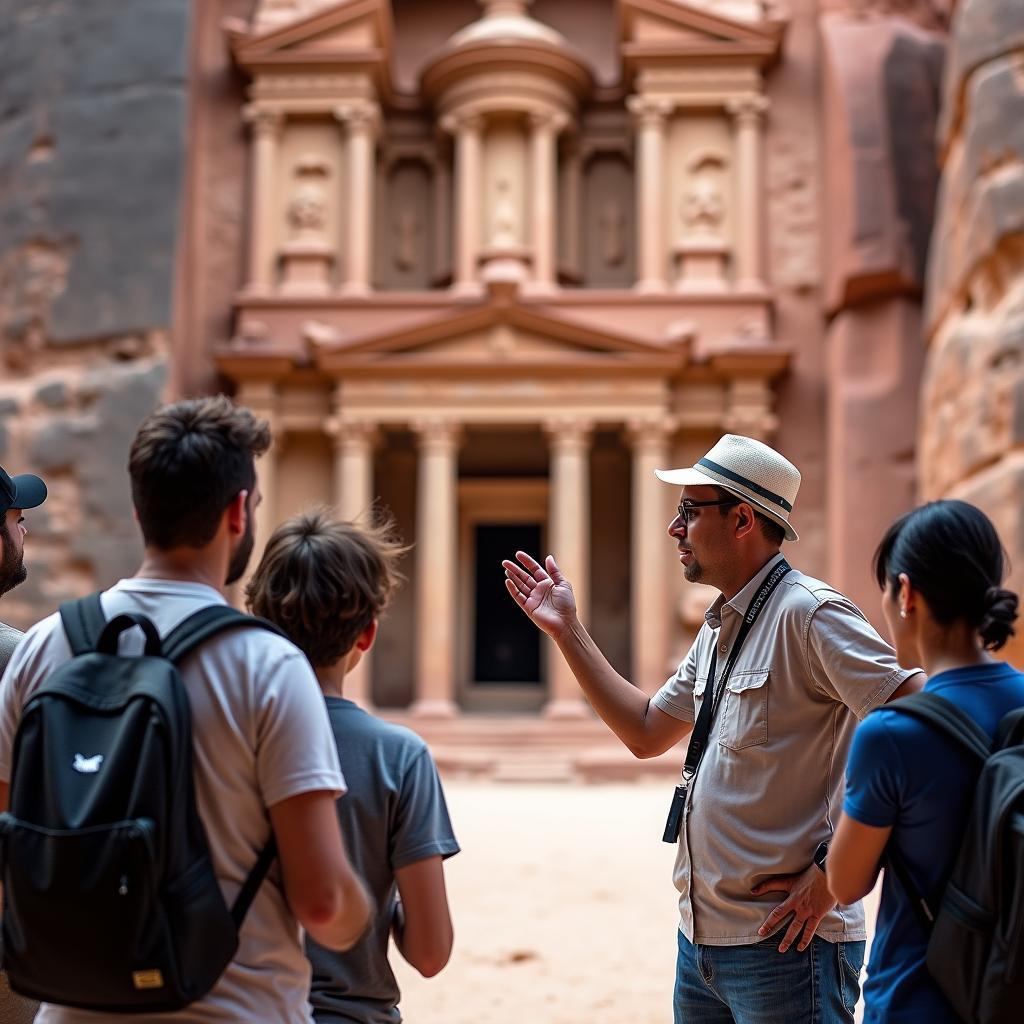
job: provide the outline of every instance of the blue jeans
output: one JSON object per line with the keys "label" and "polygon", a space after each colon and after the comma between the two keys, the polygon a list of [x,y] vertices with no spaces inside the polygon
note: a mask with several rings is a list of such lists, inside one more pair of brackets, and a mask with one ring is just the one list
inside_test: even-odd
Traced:
{"label": "blue jeans", "polygon": [[797,952],[795,945],[782,955],[778,951],[779,935],[758,944],[733,946],[693,945],[679,930],[676,980],[674,995],[674,1024],[853,1024],[865,948],[864,941],[831,943],[816,936],[804,952]]}

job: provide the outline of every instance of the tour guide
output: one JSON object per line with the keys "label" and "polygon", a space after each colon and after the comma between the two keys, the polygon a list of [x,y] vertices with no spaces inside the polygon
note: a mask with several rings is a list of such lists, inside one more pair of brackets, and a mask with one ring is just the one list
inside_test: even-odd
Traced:
{"label": "tour guide", "polygon": [[[726,435],[691,468],[656,472],[660,480],[682,487],[678,513],[668,526],[687,580],[712,585],[720,591],[684,661],[651,699],[613,670],[578,619],[571,585],[550,555],[543,566],[524,551],[504,563],[508,591],[538,627],[551,636],[598,714],[637,758],[656,757],[690,734],[682,781],[674,793],[664,839],[678,843],[674,877],[680,908],[674,1011],[675,1024],[776,1024],[853,1022],[866,934],[861,904],[838,906],[829,894],[824,873],[827,844],[840,810],[843,773],[854,725],[878,705],[920,689],[925,679],[918,669],[901,670],[891,650],[854,605],[833,588],[790,567],[780,551],[782,542],[799,539],[788,520],[800,485],[800,471],[770,447],[747,437]],[[782,941],[761,941],[779,931]]]}

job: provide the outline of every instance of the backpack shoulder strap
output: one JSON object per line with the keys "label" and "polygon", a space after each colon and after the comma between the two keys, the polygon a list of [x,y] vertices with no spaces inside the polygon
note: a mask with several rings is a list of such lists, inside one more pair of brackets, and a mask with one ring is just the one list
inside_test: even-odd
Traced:
{"label": "backpack shoulder strap", "polygon": [[983,762],[989,757],[992,747],[990,739],[983,729],[965,712],[953,703],[936,694],[920,692],[882,706],[905,713],[927,723],[954,740]]}
{"label": "backpack shoulder strap", "polygon": [[998,750],[1008,746],[1017,746],[1024,743],[1024,708],[1017,708],[1007,713],[1001,720],[997,729],[995,746]]}
{"label": "backpack shoulder strap", "polygon": [[277,855],[277,848],[276,839],[273,834],[261,851],[256,862],[238,893],[231,907],[230,912],[236,928],[240,929],[244,919],[259,888],[266,876],[270,867]]}
{"label": "backpack shoulder strap", "polygon": [[63,603],[59,606],[59,612],[73,655],[78,656],[95,651],[100,636],[106,625],[106,619],[102,607],[100,596],[102,592],[98,591],[79,599]]}
{"label": "backpack shoulder strap", "polygon": [[274,624],[262,618],[247,615],[227,605],[210,605],[195,612],[180,623],[163,639],[163,656],[177,664],[197,647],[212,637],[227,630],[242,627],[258,628],[284,636],[283,632]]}

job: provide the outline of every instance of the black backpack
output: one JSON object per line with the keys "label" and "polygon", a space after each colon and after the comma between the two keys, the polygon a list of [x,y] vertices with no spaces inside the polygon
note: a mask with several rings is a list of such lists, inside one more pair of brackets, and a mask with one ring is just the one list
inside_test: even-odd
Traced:
{"label": "black backpack", "polygon": [[[229,911],[213,871],[206,834],[195,805],[190,703],[176,665],[202,642],[231,628],[254,627],[280,632],[273,625],[218,604],[193,613],[161,641],[151,620],[139,614],[120,615],[106,623],[97,593],[59,608],[74,657],[52,673],[25,704],[14,741],[8,812],[0,814],[0,874],[3,884],[3,966],[15,991],[35,999],[110,1013],[142,1013],[179,1010],[209,992],[237,951],[239,927],[277,851],[272,836]],[[136,626],[146,635],[142,656],[119,655],[119,635]]]}
{"label": "black backpack", "polygon": [[886,858],[906,891],[918,917],[928,933],[927,964],[931,976],[962,1020],[971,1024],[1019,1024],[1024,1013],[1024,709],[1013,710],[1002,719],[993,744],[983,729],[955,704],[935,694],[921,692],[885,706],[923,720],[976,756],[980,773],[958,855],[937,907],[931,905],[916,887],[904,862],[890,849]]}

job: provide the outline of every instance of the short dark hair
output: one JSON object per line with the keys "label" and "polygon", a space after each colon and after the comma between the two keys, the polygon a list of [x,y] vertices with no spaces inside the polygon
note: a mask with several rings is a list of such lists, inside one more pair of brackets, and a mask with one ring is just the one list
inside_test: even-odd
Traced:
{"label": "short dark hair", "polygon": [[350,651],[361,634],[384,612],[403,578],[396,567],[409,548],[397,537],[393,521],[386,517],[372,525],[336,520],[327,510],[317,510],[291,517],[275,530],[247,587],[246,598],[251,611],[278,624],[315,667],[332,665]]}
{"label": "short dark hair", "polygon": [[1006,570],[1006,555],[996,530],[990,519],[977,507],[959,500],[942,500],[926,504],[906,514],[890,526],[876,550],[874,561],[875,576],[881,589],[898,587],[900,574],[906,574],[912,584],[922,595],[936,621],[943,626],[963,620],[979,633],[986,648],[998,651],[1015,632],[1013,624],[1017,617],[1018,596],[1001,586]]}
{"label": "short dark hair", "polygon": [[133,501],[145,543],[163,551],[182,546],[200,548],[212,540],[225,509],[242,489],[252,493],[255,483],[254,460],[271,446],[270,426],[244,407],[235,406],[225,395],[180,401],[158,408],[142,422],[133,441],[128,462]]}
{"label": "short dark hair", "polygon": [[[763,537],[774,546],[780,547],[785,540],[785,530],[782,525],[773,520],[768,516],[759,511],[755,505],[747,499],[741,497],[737,494],[717,485],[713,485],[718,497],[723,500],[730,500],[743,501],[751,505]],[[728,506],[719,506],[719,514],[724,517],[727,513]]]}

